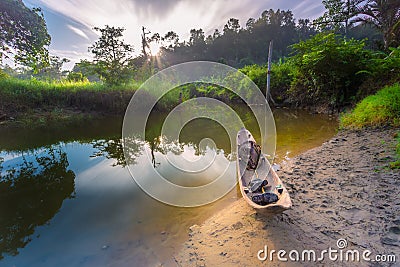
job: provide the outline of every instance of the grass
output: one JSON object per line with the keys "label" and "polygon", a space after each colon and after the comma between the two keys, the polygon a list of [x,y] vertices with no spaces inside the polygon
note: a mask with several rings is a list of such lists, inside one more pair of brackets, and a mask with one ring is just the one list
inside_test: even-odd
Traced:
{"label": "grass", "polygon": [[57,110],[69,109],[82,112],[98,112],[112,114],[123,114],[132,96],[140,85],[134,82],[127,84],[116,86],[110,86],[100,83],[81,82],[59,81],[42,81],[34,79],[26,80],[5,77],[0,79],[0,114],[6,114],[7,116],[24,113],[32,113],[32,111],[43,111],[47,112]]}
{"label": "grass", "polygon": [[366,127],[372,127],[374,128],[388,125],[391,126],[400,126],[400,84],[397,83],[391,86],[387,86],[380,90],[375,94],[367,97],[357,104],[353,111],[341,115],[340,122],[340,128],[345,129],[360,129]]}
{"label": "grass", "polygon": [[[361,129],[367,127],[371,127],[373,128],[385,126],[392,126],[396,127],[400,126],[400,84],[397,83],[391,86],[387,86],[380,90],[375,94],[367,97],[357,104],[353,111],[343,114],[340,118],[340,129]],[[397,142],[395,150],[396,156],[396,160],[389,163],[389,168],[394,169],[400,169],[400,132],[398,132],[395,137]]]}
{"label": "grass", "polygon": [[389,166],[392,169],[400,169],[400,132],[398,132],[395,137],[397,141],[396,148],[396,161],[390,163]]}
{"label": "grass", "polygon": [[51,110],[56,108],[60,109],[65,108],[71,108],[78,109],[85,112],[98,111],[117,113],[121,111],[127,104],[135,91],[136,87],[107,87],[101,83],[78,82],[69,82],[65,81],[57,82],[51,82],[39,81],[34,79],[28,80],[24,80],[13,78],[8,78],[4,79],[0,79],[0,109],[4,112],[26,112],[32,109],[38,109]]}
{"label": "grass", "polygon": [[[102,83],[84,82],[60,81],[45,81],[33,79],[27,80],[4,76],[0,76],[0,124],[29,126],[31,127],[45,125],[49,122],[61,121],[67,123],[75,120],[80,120],[101,115],[123,115],[125,112],[130,100],[141,84],[135,81],[125,84],[114,86],[110,86]],[[158,101],[155,107],[156,111],[169,110],[179,103],[179,90],[173,90]],[[158,92],[145,90],[144,95],[146,101],[155,102],[155,95]]]}

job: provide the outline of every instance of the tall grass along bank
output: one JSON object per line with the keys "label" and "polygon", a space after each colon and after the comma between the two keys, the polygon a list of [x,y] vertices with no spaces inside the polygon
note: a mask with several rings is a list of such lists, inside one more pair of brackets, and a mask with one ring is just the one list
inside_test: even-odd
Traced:
{"label": "tall grass along bank", "polygon": [[357,104],[353,111],[343,114],[340,119],[340,127],[342,128],[359,129],[365,127],[378,127],[387,125],[396,127],[400,125],[400,84],[398,83],[391,86],[387,86],[380,90],[375,94],[367,97]]}

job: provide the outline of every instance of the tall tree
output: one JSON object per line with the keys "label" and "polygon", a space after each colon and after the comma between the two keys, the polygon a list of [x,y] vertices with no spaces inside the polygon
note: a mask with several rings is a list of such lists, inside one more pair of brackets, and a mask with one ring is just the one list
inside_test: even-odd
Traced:
{"label": "tall tree", "polygon": [[308,39],[311,36],[315,35],[317,32],[316,28],[314,26],[310,20],[311,19],[299,19],[298,22],[297,26],[296,26],[298,34],[300,40]]}
{"label": "tall tree", "polygon": [[41,68],[40,69],[36,76],[41,78],[55,80],[60,80],[64,75],[65,77],[67,73],[66,71],[62,71],[62,66],[66,63],[70,62],[70,60],[56,56],[52,55],[54,56],[50,56],[49,62],[48,66]]}
{"label": "tall tree", "polygon": [[239,20],[234,18],[230,18],[227,23],[227,24],[224,25],[224,30],[223,28],[224,34],[227,34],[238,33],[240,28]]}
{"label": "tall tree", "polygon": [[[79,73],[80,73],[82,78],[87,78],[89,81],[94,82],[98,82],[100,81],[100,77],[99,76],[96,72],[96,66],[94,63],[87,60],[80,60],[80,62],[75,63],[75,64],[71,72],[69,73],[72,73],[70,77],[72,77],[76,74]],[[75,79],[74,77],[73,81]],[[79,74],[77,75],[80,76]]]}
{"label": "tall tree", "polygon": [[323,0],[322,2],[324,5],[326,10],[324,14],[320,17],[314,21],[314,24],[319,26],[320,30],[334,30],[338,32],[343,30],[346,35],[348,30],[352,23],[351,19],[357,14],[358,6],[365,0]]}
{"label": "tall tree", "polygon": [[151,33],[151,32],[147,30],[143,25],[142,28],[142,33],[141,37],[142,41],[142,54],[145,60],[146,58],[147,60],[149,49],[150,51],[149,41],[150,43],[150,38],[145,35],[147,35]]}
{"label": "tall tree", "polygon": [[389,46],[396,46],[400,45],[400,0],[365,0],[363,4],[359,6],[357,12],[358,16],[354,18],[354,22],[363,22],[368,23],[373,25],[377,28],[383,33],[384,45],[386,50]]}
{"label": "tall tree", "polygon": [[190,32],[190,40],[189,38],[190,45],[195,46],[201,45],[205,44],[205,38],[204,31],[201,29],[195,30],[197,29],[191,29]]}
{"label": "tall tree", "polygon": [[246,30],[250,33],[252,32],[254,28],[255,20],[254,18],[249,18],[246,23]]}
{"label": "tall tree", "polygon": [[13,49],[15,52],[14,59],[18,62],[33,69],[35,73],[39,70],[39,66],[46,66],[49,61],[49,57],[47,47],[50,44],[51,38],[48,33],[45,21],[42,13],[39,8],[30,9],[25,6],[22,0],[0,0],[0,63],[3,56],[7,57]]}
{"label": "tall tree", "polygon": [[174,46],[178,45],[179,39],[179,38],[178,34],[173,31],[168,31],[162,38],[162,42],[164,47],[169,49],[173,49]]}
{"label": "tall tree", "polygon": [[133,51],[133,47],[122,40],[124,28],[117,27],[117,28],[106,25],[105,28],[94,27],[95,31],[100,31],[101,35],[98,41],[92,46],[88,48],[94,55],[96,67],[95,70],[98,75],[104,79],[106,83],[113,84],[119,84],[128,80],[131,73],[131,68],[129,65],[131,58],[131,54]]}

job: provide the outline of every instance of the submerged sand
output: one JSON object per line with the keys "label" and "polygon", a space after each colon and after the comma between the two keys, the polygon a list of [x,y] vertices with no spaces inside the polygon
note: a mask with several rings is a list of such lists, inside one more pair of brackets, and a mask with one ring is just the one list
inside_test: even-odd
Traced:
{"label": "submerged sand", "polygon": [[[397,264],[400,264],[400,171],[387,169],[388,163],[394,160],[395,141],[394,135],[399,129],[388,129],[340,132],[332,139],[321,146],[308,151],[284,163],[278,173],[291,195],[293,208],[281,214],[267,217],[256,212],[241,199],[222,210],[200,226],[195,225],[188,229],[188,239],[179,253],[173,257],[177,266],[314,266],[345,266],[353,264],[360,266],[381,266],[381,263],[361,261],[357,263],[331,261],[326,253],[324,262],[295,262],[288,259],[288,263],[279,261],[275,252],[272,260],[260,261],[257,256],[258,252],[267,246],[268,250],[284,250],[288,253],[292,250],[297,250],[301,254],[303,250],[315,250],[318,258],[320,251],[330,248],[338,250],[337,239],[345,239],[348,245],[341,251],[357,250],[361,253],[369,249],[372,253],[368,258],[373,259],[377,254],[397,256]],[[396,263],[386,263],[382,266],[396,265]],[[287,253],[284,257],[289,258]]]}

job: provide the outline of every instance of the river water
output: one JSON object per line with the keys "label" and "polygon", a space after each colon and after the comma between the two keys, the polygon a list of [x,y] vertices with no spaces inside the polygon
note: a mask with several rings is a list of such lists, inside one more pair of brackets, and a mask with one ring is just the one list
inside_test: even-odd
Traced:
{"label": "river water", "polygon": [[[22,128],[13,129],[7,128],[0,129],[0,266],[144,266],[173,265],[172,255],[180,249],[187,236],[189,227],[194,224],[199,224],[216,212],[241,197],[236,187],[216,202],[196,208],[178,208],[158,202],[143,192],[134,181],[126,167],[121,144],[121,117],[108,117],[69,124],[68,127],[56,124],[41,128],[30,129]],[[313,115],[306,112],[277,109],[274,113],[277,131],[277,148],[275,162],[281,162],[302,152],[323,143],[335,134],[337,127],[336,119],[323,115]],[[182,152],[175,155],[178,159],[184,155],[198,156],[198,142],[205,137],[214,137],[219,156],[229,160],[230,148],[229,139],[221,126],[212,121],[200,119],[190,122],[182,131],[180,138]],[[148,142],[139,143],[135,155],[136,166],[145,173],[146,169],[153,167],[142,164],[145,150],[151,149],[154,155],[154,165],[159,164],[158,160],[162,154],[167,152],[151,140],[160,140],[155,133]],[[159,115],[149,122],[149,128],[159,129],[163,116]],[[247,122],[250,129],[253,123],[250,118]]]}

